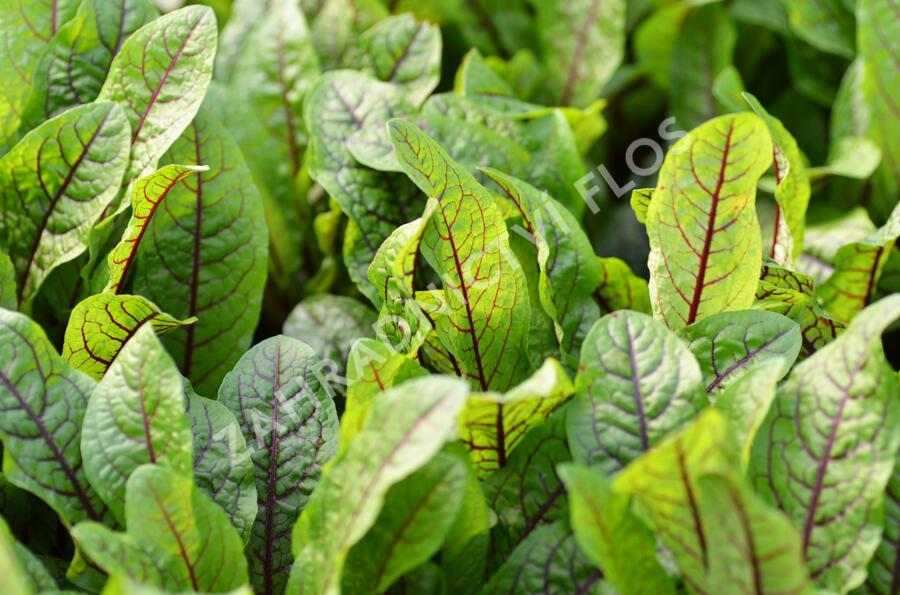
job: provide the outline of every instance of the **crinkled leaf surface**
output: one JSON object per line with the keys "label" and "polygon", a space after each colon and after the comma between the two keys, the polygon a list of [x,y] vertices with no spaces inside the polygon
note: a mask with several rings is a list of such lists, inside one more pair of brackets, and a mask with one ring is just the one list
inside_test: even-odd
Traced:
{"label": "crinkled leaf surface", "polygon": [[126,482],[135,469],[146,463],[154,463],[181,473],[190,474],[192,445],[189,420],[185,414],[184,393],[181,377],[171,358],[165,351],[149,325],[142,325],[127,341],[91,395],[84,418],[81,441],[85,471],[93,486],[119,521],[123,521],[126,513]]}
{"label": "crinkled leaf surface", "polygon": [[530,377],[504,394],[490,393],[474,393],[469,399],[460,419],[459,436],[463,443],[469,448],[473,462],[480,473],[485,474],[505,466],[511,453],[530,429],[546,420],[556,408],[571,396],[573,387],[565,371],[556,360],[548,359],[543,366]]}
{"label": "crinkled leaf surface", "polygon": [[695,323],[679,331],[679,335],[689,343],[689,347],[699,363],[706,392],[712,394],[724,389],[751,368],[761,362],[773,359],[782,360],[782,368],[776,372],[778,379],[786,375],[800,351],[802,339],[799,326],[785,316],[771,312],[749,310],[716,314]]}
{"label": "crinkled leaf surface", "polygon": [[198,317],[197,323],[165,336],[163,341],[182,371],[201,395],[215,395],[222,378],[249,345],[257,324],[265,281],[268,241],[262,202],[238,147],[218,122],[202,111],[163,158],[170,163],[201,163],[211,168],[184,180],[170,190],[159,211],[152,217],[146,236],[139,246],[132,290],[150,299],[166,312],[178,318]]}
{"label": "crinkled leaf surface", "polygon": [[410,380],[387,391],[374,402],[365,428],[351,443],[347,451],[339,456],[324,475],[293,531],[293,550],[296,556],[288,587],[291,592],[314,593],[336,593],[349,549],[361,539],[374,524],[390,487],[423,466],[448,441],[456,435],[455,421],[462,409],[468,390],[464,381],[440,376]]}
{"label": "crinkled leaf surface", "polygon": [[122,109],[111,102],[98,102],[70,110],[43,124],[25,136],[0,162],[0,187],[2,191],[3,228],[0,241],[14,263],[17,277],[19,304],[29,302],[50,272],[56,267],[76,257],[86,249],[89,230],[117,194],[128,162],[129,126]]}
{"label": "crinkled leaf surface", "polygon": [[158,465],[142,465],[128,479],[126,510],[127,533],[115,533],[95,523],[81,523],[72,530],[76,543],[107,573],[121,572],[133,580],[177,592],[188,590],[199,592],[226,592],[247,584],[247,569],[240,537],[223,510],[192,484],[191,477]]}
{"label": "crinkled leaf surface", "polygon": [[576,542],[588,558],[604,572],[604,577],[621,592],[637,594],[674,594],[674,587],[656,558],[656,543],[653,535],[631,511],[629,499],[626,495],[614,492],[610,480],[601,474],[589,468],[575,464],[566,464],[559,467],[559,472],[569,495],[571,522]]}
{"label": "crinkled leaf surface", "polygon": [[506,227],[492,196],[468,171],[456,162],[435,142],[411,123],[394,119],[389,124],[392,140],[405,171],[422,191],[438,200],[438,206],[423,237],[422,252],[429,264],[442,275],[447,313],[438,320],[437,332],[442,342],[461,365],[463,373],[482,390],[506,390],[520,380],[528,363],[524,351],[530,311],[524,274],[510,249]]}
{"label": "crinkled leaf surface", "polygon": [[881,344],[881,332],[900,316],[900,296],[894,295],[865,308],[838,338],[795,367],[782,387],[754,446],[751,474],[758,491],[784,511],[802,533],[802,546],[812,577],[820,588],[848,591],[865,581],[864,567],[877,548],[882,528],[878,511],[894,464],[900,438],[896,430],[900,422],[899,379],[885,361]]}
{"label": "crinkled leaf surface", "polygon": [[0,372],[0,434],[3,440],[3,475],[6,480],[37,495],[51,506],[68,525],[85,519],[102,520],[108,511],[85,475],[80,446],[82,420],[94,381],[68,366],[56,352],[41,328],[22,314],[0,310],[0,344],[3,354]]}
{"label": "crinkled leaf surface", "polygon": [[715,312],[744,309],[752,304],[761,265],[761,238],[755,208],[756,182],[771,163],[772,144],[765,123],[755,115],[745,113],[719,117],[700,126],[678,140],[667,155],[660,171],[658,184],[647,212],[647,229],[651,248],[648,265],[650,270],[650,292],[654,313],[671,328],[681,328]]}
{"label": "crinkled leaf surface", "polygon": [[126,182],[147,174],[154,169],[158,160],[190,123],[199,108],[211,78],[216,45],[217,31],[214,13],[208,6],[190,6],[172,12],[152,21],[139,29],[125,41],[112,63],[98,99],[118,102],[124,109],[131,128],[131,161],[125,178]]}
{"label": "crinkled leaf surface", "polygon": [[253,524],[248,550],[252,583],[256,589],[266,593],[282,592],[292,560],[290,532],[299,514],[307,505],[318,482],[321,468],[338,450],[338,419],[334,404],[325,387],[320,384],[320,362],[311,348],[298,340],[278,335],[257,344],[241,357],[233,370],[225,376],[217,399],[234,414],[246,439],[253,465],[259,511]]}
{"label": "crinkled leaf surface", "polygon": [[582,346],[581,361],[575,383],[576,396],[567,414],[567,433],[574,460],[601,469],[606,473],[617,471],[692,418],[705,403],[699,366],[685,343],[660,323],[647,315],[630,311],[619,311],[604,317],[594,325]]}
{"label": "crinkled leaf surface", "polygon": [[62,357],[72,366],[97,380],[101,378],[117,356],[125,343],[145,324],[149,323],[157,334],[163,334],[194,321],[176,319],[161,311],[151,302],[140,296],[102,293],[94,295],[79,303],[72,312],[65,333]]}

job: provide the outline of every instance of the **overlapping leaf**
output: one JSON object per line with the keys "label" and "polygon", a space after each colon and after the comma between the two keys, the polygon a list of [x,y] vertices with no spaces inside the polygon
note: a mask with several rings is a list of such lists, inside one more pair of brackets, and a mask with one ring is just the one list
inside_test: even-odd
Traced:
{"label": "overlapping leaf", "polygon": [[170,315],[180,318],[198,317],[197,323],[165,336],[163,342],[181,369],[201,395],[215,395],[222,378],[249,345],[257,324],[267,272],[265,266],[268,242],[262,203],[239,149],[218,122],[201,111],[163,159],[172,163],[201,163],[211,168],[186,179],[172,188],[162,203],[163,208],[155,213],[139,246],[132,287],[133,291],[150,299]]}
{"label": "overlapping leaf", "polygon": [[242,434],[246,437],[253,465],[259,511],[253,524],[248,550],[252,583],[256,589],[266,593],[280,592],[284,587],[292,559],[291,554],[290,531],[300,512],[305,508],[318,481],[321,468],[337,451],[338,418],[327,387],[321,385],[319,361],[310,347],[294,339],[278,335],[259,343],[244,355],[223,381],[218,398],[237,418]]}
{"label": "overlapping leaf", "polygon": [[694,416],[705,403],[699,366],[685,343],[661,324],[644,314],[630,311],[620,311],[606,316],[595,324],[582,346],[581,361],[576,379],[576,396],[568,412],[567,421],[569,444],[576,462],[589,464],[609,473],[619,470]]}
{"label": "overlapping leaf", "polygon": [[157,161],[188,126],[199,108],[211,78],[213,61],[216,49],[217,31],[214,14],[209,7],[191,6],[166,14],[142,27],[126,40],[113,60],[99,96],[100,100],[117,102],[124,108],[131,130],[131,161],[125,178],[126,182],[147,174],[155,168]]}
{"label": "overlapping leaf", "polygon": [[438,200],[438,206],[423,237],[422,253],[434,270],[438,271],[444,282],[443,293],[449,310],[438,321],[437,333],[445,346],[461,365],[463,373],[474,381],[481,390],[505,391],[521,379],[527,360],[524,348],[530,313],[525,279],[520,266],[510,250],[506,227],[493,198],[470,173],[448,156],[444,150],[414,125],[394,119],[389,124],[392,140],[405,171],[422,191]]}
{"label": "overlapping leaf", "polygon": [[3,222],[0,244],[13,260],[17,276],[19,305],[29,302],[50,272],[56,267],[76,257],[86,249],[89,229],[116,196],[128,163],[129,127],[122,109],[111,102],[99,102],[73,109],[45,123],[25,136],[0,162]]}
{"label": "overlapping leaf", "polygon": [[658,184],[647,212],[647,230],[650,240],[650,292],[654,313],[671,328],[681,328],[717,311],[745,309],[752,304],[761,263],[761,238],[755,208],[756,182],[771,162],[772,145],[764,122],[755,115],[746,113],[719,117],[704,124],[678,140],[668,154],[660,171]]}
{"label": "overlapping leaf", "polygon": [[882,528],[875,511],[879,509],[894,463],[900,437],[894,430],[900,422],[898,377],[885,362],[880,337],[883,330],[900,316],[900,297],[896,295],[877,302],[860,313],[840,337],[795,367],[778,392],[778,397],[755,443],[751,473],[758,491],[783,509],[802,533],[802,546],[812,577],[821,588],[847,591],[865,581],[864,567],[877,547]]}
{"label": "overlapping leaf", "polygon": [[889,593],[897,587],[900,574],[900,526],[900,463],[896,463],[885,493],[884,510],[884,529],[879,546],[874,555],[868,567],[867,580],[863,588],[878,593],[885,592]]}
{"label": "overlapping leaf", "polygon": [[647,281],[633,272],[625,262],[618,258],[612,257],[597,257],[597,261],[601,275],[600,283],[594,295],[604,314],[619,310],[630,310],[650,314],[652,310],[650,301]]}
{"label": "overlapping leaf", "polygon": [[190,475],[192,446],[189,420],[185,414],[184,395],[182,380],[173,361],[165,351],[149,325],[143,325],[137,329],[121,350],[91,394],[84,417],[81,441],[85,472],[94,487],[120,522],[125,519],[126,499],[126,483],[134,470],[145,463],[154,463]]}
{"label": "overlapping leaf", "polygon": [[0,572],[4,578],[5,583],[4,587],[10,595],[30,595],[34,590],[16,554],[16,543],[5,521],[0,516]]}
{"label": "overlapping leaf", "polygon": [[408,381],[386,392],[374,403],[364,430],[352,441],[349,448],[336,459],[317,487],[293,531],[293,550],[296,557],[288,586],[291,592],[316,593],[337,592],[348,550],[362,538],[375,522],[389,488],[423,466],[444,444],[456,435],[455,422],[462,409],[467,392],[466,384],[460,380],[437,376]]}
{"label": "overlapping leaf", "polygon": [[71,368],[61,359],[39,326],[21,314],[0,310],[0,344],[3,354],[0,372],[0,434],[3,440],[4,478],[13,484],[33,492],[50,505],[68,525],[86,519],[101,520],[106,516],[107,510],[98,494],[90,484],[84,470],[80,446],[81,428],[89,394],[95,385],[91,379]]}

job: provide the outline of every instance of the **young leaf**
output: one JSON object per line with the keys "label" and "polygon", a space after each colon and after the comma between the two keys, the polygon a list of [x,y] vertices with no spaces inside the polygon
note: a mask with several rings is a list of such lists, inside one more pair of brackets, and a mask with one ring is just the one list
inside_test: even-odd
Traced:
{"label": "young leaf", "polygon": [[86,249],[89,229],[116,196],[128,163],[129,127],[122,109],[111,102],[98,102],[70,110],[34,129],[0,160],[0,187],[2,191],[3,226],[0,244],[13,260],[17,276],[19,305],[28,303],[54,268],[76,257]]}
{"label": "young leaf", "polygon": [[131,160],[125,179],[126,183],[153,170],[159,158],[182,133],[197,113],[210,80],[216,47],[217,31],[213,10],[204,6],[189,6],[165,15],[140,28],[122,44],[121,50],[114,58],[99,96],[100,100],[117,102],[124,108],[131,128]]}
{"label": "young leaf", "polygon": [[259,511],[253,525],[248,551],[252,584],[263,593],[281,592],[287,579],[287,570],[291,564],[290,530],[300,513],[309,503],[310,495],[319,480],[320,469],[337,451],[338,418],[327,387],[321,386],[319,362],[311,348],[295,339],[279,336],[265,340],[251,348],[225,377],[217,399],[234,414],[246,439],[253,463]]}
{"label": "young leaf", "polygon": [[158,10],[147,0],[87,0],[80,3],[74,17],[61,26],[50,42],[32,74],[32,84],[23,115],[23,125],[29,129],[73,106],[90,102],[98,96],[110,65],[126,39],[138,29],[158,16]]}
{"label": "young leaf", "polygon": [[629,497],[613,491],[610,480],[589,468],[573,464],[559,465],[559,472],[570,498],[571,521],[576,541],[583,552],[604,573],[604,577],[622,593],[645,594],[675,594],[673,585],[661,567],[656,557],[656,544],[652,533],[631,513]]}
{"label": "young leaf", "polygon": [[440,547],[461,506],[469,473],[465,452],[441,452],[417,471],[390,489],[385,496],[385,504],[372,528],[351,550],[347,560],[342,589],[348,592],[383,592],[402,575],[428,560]]}
{"label": "young leaf", "polygon": [[265,281],[268,240],[262,203],[239,149],[217,121],[201,111],[163,159],[172,163],[201,163],[211,168],[184,180],[169,191],[162,210],[156,212],[139,247],[132,286],[134,292],[145,296],[171,315],[180,318],[199,317],[197,323],[165,336],[162,342],[201,395],[214,395],[222,378],[249,345],[257,324]]}
{"label": "young leaf", "polygon": [[247,584],[247,571],[240,538],[223,511],[193,485],[189,475],[181,475],[170,469],[156,465],[141,465],[130,477],[127,484],[126,533],[115,533],[96,523],[80,523],[71,533],[79,547],[107,573],[122,573],[133,580],[172,591],[226,592]]}
{"label": "young leaf", "polygon": [[771,161],[772,144],[764,122],[755,115],[744,113],[719,117],[704,124],[678,140],[669,152],[660,171],[658,184],[647,212],[647,230],[650,241],[650,292],[654,313],[671,328],[681,328],[715,312],[748,308],[752,303],[761,264],[761,244],[759,226],[755,210],[756,183]]}
{"label": "young leaf", "polygon": [[785,511],[802,533],[802,546],[812,577],[821,588],[848,592],[865,580],[864,568],[878,545],[882,525],[875,512],[881,505],[884,489],[889,479],[900,440],[895,428],[900,424],[899,379],[884,360],[880,336],[884,329],[900,316],[900,296],[894,295],[865,308],[838,338],[795,367],[782,387],[754,446],[751,474],[759,491]]}
{"label": "young leaf", "polygon": [[741,311],[716,314],[682,329],[678,334],[688,342],[690,348],[700,365],[706,392],[712,394],[722,390],[760,362],[775,359],[782,360],[782,366],[777,372],[777,380],[786,375],[800,351],[802,340],[799,325],[784,316],[765,311]]}
{"label": "young leaf", "polygon": [[584,107],[596,99],[602,86],[612,75],[622,61],[625,47],[625,2],[621,0],[580,0],[576,2],[568,2],[560,0],[533,0],[537,14],[536,21],[540,37],[548,94],[556,104]]}
{"label": "young leaf", "polygon": [[196,395],[192,390],[187,391],[186,412],[190,418],[193,448],[193,467],[195,484],[226,512],[230,522],[240,533],[243,544],[249,540],[253,523],[257,515],[257,491],[255,483],[253,462],[239,424],[232,413],[222,403]]}
{"label": "young leaf", "polygon": [[331,593],[337,590],[349,549],[362,539],[375,522],[389,488],[423,466],[444,444],[455,436],[455,421],[460,413],[468,391],[465,383],[458,380],[439,376],[410,380],[386,392],[374,402],[365,428],[351,443],[347,451],[336,459],[318,485],[293,530],[293,548],[295,559],[288,585],[289,592]]}
{"label": "young leaf", "polygon": [[36,591],[18,558],[16,550],[17,543],[11,533],[7,524],[4,519],[0,516],[0,573],[4,578],[4,589],[8,595],[29,595]]}
{"label": "young leaf", "polygon": [[648,314],[652,313],[647,281],[633,272],[625,262],[618,258],[612,257],[597,257],[597,261],[601,275],[601,281],[594,295],[604,315],[619,310],[631,310]]}
{"label": "young leaf", "polygon": [[473,462],[481,475],[505,466],[512,451],[531,428],[545,421],[556,408],[571,396],[573,388],[565,372],[556,360],[548,359],[543,366],[530,377],[504,394],[490,393],[474,393],[469,399],[460,420],[459,436],[463,443],[470,449]]}
{"label": "young leaf", "polygon": [[3,356],[0,371],[0,435],[3,441],[3,475],[10,483],[34,493],[50,505],[66,524],[73,524],[84,519],[103,520],[107,511],[101,499],[89,483],[83,467],[80,445],[81,428],[88,397],[95,384],[91,379],[68,366],[56,352],[40,327],[22,314],[0,310],[0,346]]}
{"label": "young leaf", "polygon": [[422,252],[429,264],[442,275],[448,313],[439,320],[437,331],[446,347],[461,365],[465,375],[473,380],[481,390],[505,391],[520,380],[527,364],[524,348],[530,315],[525,279],[520,266],[510,250],[507,230],[491,195],[470,173],[452,159],[434,141],[413,125],[401,120],[392,120],[389,124],[392,140],[405,171],[426,195],[437,198],[439,204],[423,237]]}
{"label": "young leaf", "polygon": [[597,467],[607,474],[619,470],[695,415],[706,401],[702,392],[699,366],[685,343],[662,325],[645,314],[628,311],[619,311],[604,317],[594,325],[582,346],[581,361],[575,383],[576,396],[567,414],[567,433],[574,460],[579,463]]}
{"label": "young leaf", "polygon": [[85,472],[94,487],[120,522],[125,519],[126,481],[136,468],[146,463],[159,464],[180,473],[189,473],[191,468],[191,438],[189,421],[185,414],[182,380],[172,360],[157,339],[151,327],[143,324],[129,339],[92,393],[85,412],[81,442]]}
{"label": "young leaf", "polygon": [[104,291],[110,291],[122,294],[128,274],[136,260],[140,243],[148,229],[157,210],[173,188],[183,180],[192,174],[209,170],[204,166],[167,165],[147,176],[139,179],[133,184],[131,192],[131,218],[123,234],[122,239],[109,254],[107,258],[109,273],[109,280]]}
{"label": "young leaf", "polygon": [[97,380],[101,379],[124,345],[144,324],[149,323],[157,334],[163,334],[187,324],[193,324],[193,320],[178,320],[161,311],[154,304],[139,296],[102,293],[94,295],[79,303],[72,312],[65,334],[62,357],[72,366]]}
{"label": "young leaf", "polygon": [[13,262],[5,252],[0,251],[0,308],[11,310],[15,310],[17,305],[17,292],[15,268]]}
{"label": "young leaf", "polygon": [[777,285],[761,279],[756,294],[757,301],[752,308],[785,315],[800,326],[801,344],[800,357],[806,357],[833,340],[844,326],[825,312],[805,286],[799,290]]}

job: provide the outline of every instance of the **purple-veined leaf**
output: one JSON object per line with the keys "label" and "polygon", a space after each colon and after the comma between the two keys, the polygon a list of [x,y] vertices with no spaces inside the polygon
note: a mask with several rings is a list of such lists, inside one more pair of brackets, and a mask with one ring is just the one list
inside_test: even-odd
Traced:
{"label": "purple-veined leaf", "polygon": [[606,474],[618,471],[695,415],[706,401],[701,385],[700,369],[686,343],[648,315],[630,311],[618,311],[601,318],[593,327],[582,345],[581,360],[575,383],[576,396],[568,410],[567,429],[569,444],[576,462],[602,469]]}
{"label": "purple-veined leaf", "polygon": [[783,286],[780,280],[778,285],[761,279],[756,292],[756,301],[753,306],[754,309],[774,312],[788,317],[799,325],[801,336],[800,358],[806,357],[833,340],[845,326],[822,309],[813,295],[804,289],[796,290]]}
{"label": "purple-veined leaf", "polygon": [[374,402],[364,429],[351,443],[348,449],[337,458],[323,476],[293,530],[292,547],[295,557],[288,586],[290,592],[317,593],[336,593],[349,549],[361,539],[374,524],[389,488],[426,464],[456,434],[455,421],[461,412],[468,390],[466,382],[441,376],[411,379],[387,391]]}
{"label": "purple-veined leaf", "polygon": [[261,592],[269,594],[282,592],[292,560],[290,531],[299,514],[308,505],[310,496],[318,482],[321,466],[334,456],[338,448],[338,417],[327,387],[321,384],[322,367],[312,348],[295,339],[278,335],[252,347],[226,376],[219,391],[218,400],[234,414],[246,439],[254,469],[258,509],[248,546],[251,582]]}
{"label": "purple-veined leaf", "polygon": [[146,463],[159,464],[180,473],[190,474],[192,442],[189,419],[185,414],[185,399],[182,380],[172,359],[165,351],[149,325],[142,325],[124,345],[91,395],[84,417],[81,440],[85,472],[91,483],[118,520],[124,522],[126,514],[126,483],[134,470]]}
{"label": "purple-veined leaf", "polygon": [[155,169],[157,161],[188,126],[199,108],[212,75],[213,60],[216,48],[217,31],[213,10],[204,6],[191,6],[166,14],[142,27],[126,40],[110,66],[108,75],[98,96],[100,100],[117,102],[124,108],[131,130],[131,161],[125,179],[126,183]]}
{"label": "purple-veined leaf", "polygon": [[421,247],[423,256],[444,282],[443,293],[448,311],[437,322],[436,332],[444,345],[459,363],[465,376],[469,378],[482,390],[505,391],[521,380],[527,364],[524,348],[530,315],[525,279],[521,267],[510,249],[506,227],[492,196],[468,171],[456,162],[435,142],[412,124],[401,120],[391,120],[389,127],[398,157],[406,172],[425,194],[438,200],[438,207],[429,221]]}
{"label": "purple-veined leaf", "polygon": [[885,494],[884,507],[884,531],[882,535],[880,544],[868,567],[867,581],[861,590],[876,593],[896,593],[900,587],[900,461],[895,466]]}
{"label": "purple-veined leaf", "polygon": [[0,245],[10,256],[15,266],[18,289],[17,301],[21,305],[30,302],[49,273],[58,266],[76,257],[86,249],[90,228],[116,196],[128,163],[129,127],[123,110],[111,102],[96,102],[72,109],[46,122],[25,136],[0,162],[0,181],[3,221]]}
{"label": "purple-veined leaf", "polygon": [[881,332],[900,316],[900,296],[894,295],[865,308],[838,338],[795,367],[778,391],[778,396],[754,446],[751,475],[759,492],[783,510],[802,534],[802,547],[811,575],[819,587],[839,591],[851,590],[865,580],[864,568],[877,548],[882,529],[879,511],[900,442],[900,435],[895,431],[900,423],[900,381],[885,361],[881,345]]}
{"label": "purple-veined leaf", "polygon": [[623,260],[613,257],[596,257],[601,276],[600,284],[593,295],[605,314],[620,310],[631,310],[648,314],[652,312],[647,281],[635,274]]}
{"label": "purple-veined leaf", "polygon": [[197,173],[171,188],[160,209],[155,213],[139,246],[131,292],[145,296],[170,315],[180,318],[198,317],[198,323],[165,335],[163,343],[201,396],[215,394],[223,377],[249,345],[257,324],[266,277],[266,253],[268,241],[262,202],[238,147],[218,122],[201,110],[182,136],[162,159],[172,163],[200,163],[209,166],[209,170]]}
{"label": "purple-veined leaf", "polygon": [[679,335],[689,343],[689,347],[700,365],[704,386],[707,393],[714,394],[724,389],[751,368],[763,361],[774,359],[782,360],[783,364],[778,374],[779,379],[786,375],[801,349],[801,334],[798,325],[786,317],[775,313],[753,310],[738,312],[725,312],[710,316],[679,331]]}
{"label": "purple-veined leaf", "polygon": [[647,212],[646,223],[651,249],[649,259],[651,299],[654,313],[671,328],[681,328],[715,312],[748,308],[752,304],[761,265],[761,246],[760,229],[755,210],[756,182],[771,163],[772,144],[764,122],[754,114],[745,113],[719,117],[700,126],[678,140],[666,156]]}
{"label": "purple-veined leaf", "polygon": [[178,320],[161,311],[151,302],[139,296],[103,293],[94,295],[79,303],[72,311],[64,337],[62,358],[75,368],[97,380],[101,379],[124,345],[142,325],[149,323],[157,334],[163,334],[187,324],[192,324],[195,320]]}
{"label": "purple-veined leaf", "polygon": [[6,480],[37,495],[51,506],[68,525],[87,519],[102,521],[107,515],[107,508],[89,481],[84,469],[80,443],[82,423],[89,395],[95,384],[93,380],[68,366],[56,352],[41,328],[22,314],[0,310],[0,343],[3,355],[0,373],[0,434],[3,442],[3,475]]}

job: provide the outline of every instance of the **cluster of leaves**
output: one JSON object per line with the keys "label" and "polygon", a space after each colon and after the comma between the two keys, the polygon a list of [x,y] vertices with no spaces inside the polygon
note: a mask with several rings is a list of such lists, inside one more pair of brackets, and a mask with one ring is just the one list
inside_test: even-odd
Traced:
{"label": "cluster of leaves", "polygon": [[[248,0],[215,3],[228,18],[221,30],[210,6],[189,6],[162,15],[148,0],[0,0],[0,217],[0,585],[5,592],[458,593],[896,593],[900,583],[900,377],[886,359],[881,335],[900,318],[898,115],[896,106],[899,23],[890,0],[807,2],[500,1]],[[647,248],[598,257],[597,218],[617,226],[616,201],[584,186],[590,161],[615,148],[616,129],[652,108],[662,96],[680,128],[649,188],[635,189],[624,208]],[[809,152],[809,119],[781,120],[811,100],[832,117],[828,155]],[[753,62],[784,53],[789,58],[791,86],[774,95]]]}

